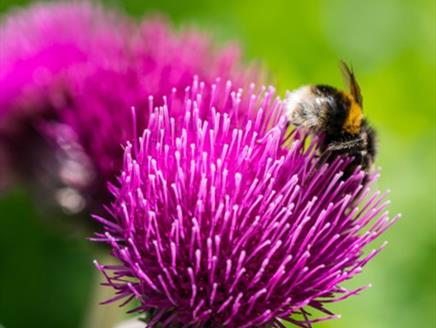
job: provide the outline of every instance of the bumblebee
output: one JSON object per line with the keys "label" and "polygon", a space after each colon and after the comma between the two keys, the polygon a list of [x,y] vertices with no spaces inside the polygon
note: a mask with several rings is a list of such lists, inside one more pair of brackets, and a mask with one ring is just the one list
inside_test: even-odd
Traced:
{"label": "bumblebee", "polygon": [[305,130],[314,135],[322,135],[319,147],[321,162],[330,162],[339,156],[349,156],[353,158],[345,174],[350,175],[359,164],[368,173],[376,155],[376,133],[363,116],[362,108],[363,104],[360,88],[353,72],[345,63],[341,61],[340,66],[345,80],[348,85],[349,93],[327,85],[304,86],[288,94],[286,101],[286,113],[289,120],[288,123]]}

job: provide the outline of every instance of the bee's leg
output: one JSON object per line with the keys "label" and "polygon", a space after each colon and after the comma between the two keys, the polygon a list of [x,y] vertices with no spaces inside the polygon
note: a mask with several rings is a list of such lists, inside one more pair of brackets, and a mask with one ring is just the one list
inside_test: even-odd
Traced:
{"label": "bee's leg", "polygon": [[293,135],[294,135],[296,131],[295,127],[294,129],[289,129],[290,125],[291,125],[289,121],[286,124],[284,131],[284,138],[282,143],[284,144],[289,140],[290,140]]}
{"label": "bee's leg", "polygon": [[365,171],[367,171],[368,163],[367,156],[367,152],[365,143],[365,139],[360,137],[354,139],[343,142],[336,142],[329,144],[326,150],[329,154],[329,161],[333,160],[338,156],[342,156],[347,155],[352,157],[352,161],[344,169],[344,179],[345,179],[352,175],[355,170],[358,166]]}
{"label": "bee's leg", "polygon": [[357,138],[346,141],[331,142],[326,145],[325,150],[320,153],[317,165],[316,166],[318,170],[321,167],[326,163],[332,162],[337,156],[347,155],[355,156],[358,163],[361,157],[360,153],[362,149],[362,145],[363,139],[359,137]]}
{"label": "bee's leg", "polygon": [[[362,144],[364,140],[360,137],[358,138],[357,138],[342,142],[333,142],[329,143],[325,152],[329,152],[348,153],[353,153],[358,152],[362,150]],[[351,152],[349,151],[352,150]]]}
{"label": "bee's leg", "polygon": [[309,174],[309,178],[310,177],[314,176],[316,171],[317,171],[327,163],[333,162],[338,156],[349,155],[355,157],[353,161],[343,174],[345,178],[351,175],[352,172],[357,165],[362,165],[362,158],[361,151],[363,150],[363,146],[364,140],[360,137],[349,140],[345,141],[335,141],[322,145],[320,154],[318,155],[317,162],[313,169]]}

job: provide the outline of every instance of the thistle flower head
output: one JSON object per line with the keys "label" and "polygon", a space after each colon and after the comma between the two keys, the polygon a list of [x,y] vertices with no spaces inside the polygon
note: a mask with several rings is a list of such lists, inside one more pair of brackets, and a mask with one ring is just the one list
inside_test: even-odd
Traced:
{"label": "thistle flower head", "polygon": [[[10,171],[16,171],[39,190],[43,187],[40,182],[49,182],[44,194],[47,199],[52,195],[65,210],[76,212],[94,209],[109,196],[106,187],[107,181],[112,181],[122,165],[122,153],[121,144],[134,136],[130,112],[133,105],[138,112],[137,130],[141,132],[146,123],[152,96],[156,105],[174,86],[182,90],[191,83],[194,74],[198,74],[203,80],[211,81],[217,76],[234,79],[242,86],[245,73],[253,77],[252,70],[238,68],[239,54],[237,47],[231,45],[218,50],[209,36],[191,29],[176,33],[163,18],[147,18],[137,25],[126,18],[88,2],[62,2],[36,5],[6,16],[0,28],[1,49],[0,96],[0,148],[8,160],[0,164],[0,175],[8,176]],[[73,195],[81,201],[69,202],[64,194]],[[183,97],[183,91],[176,96]]]}
{"label": "thistle flower head", "polygon": [[[78,81],[95,72],[97,67],[111,69],[124,65],[127,57],[126,35],[130,35],[133,27],[129,21],[120,15],[85,1],[80,2],[56,2],[35,5],[9,13],[1,18],[0,25],[0,149],[6,159],[0,168],[0,179],[3,180],[15,174],[33,183],[37,180],[48,181],[47,174],[60,180],[58,171],[64,171],[65,159],[72,160],[78,159],[66,151],[65,142],[78,145],[76,140],[65,140],[66,134],[52,138],[52,133],[60,130],[58,126],[45,130],[48,122],[59,122],[60,116],[57,110],[72,106],[71,81]],[[51,179],[50,184],[61,185],[65,183]],[[61,138],[65,143],[61,146],[57,144]],[[75,135],[73,130],[70,136]]]}
{"label": "thistle flower head", "polygon": [[[357,293],[360,289],[349,291],[340,286],[342,282],[354,276],[381,248],[364,255],[363,248],[394,222],[384,210],[386,206],[381,193],[369,194],[368,186],[362,186],[365,173],[359,170],[345,180],[340,178],[350,159],[339,158],[329,165],[318,166],[316,139],[306,146],[308,139],[296,132],[288,143],[284,143],[286,119],[283,115],[283,103],[275,97],[272,88],[256,93],[253,85],[246,94],[241,90],[232,90],[231,84],[220,82],[209,86],[195,80],[182,102],[167,96],[161,106],[153,106],[143,134],[125,146],[123,169],[117,183],[110,188],[116,200],[109,208],[109,218],[95,217],[107,230],[96,235],[96,239],[110,244],[121,264],[107,266],[96,263],[107,279],[107,285],[115,289],[116,295],[111,301],[137,299],[141,304],[132,311],[147,312],[149,321],[147,326],[179,327],[283,327],[283,319],[305,328],[314,322],[335,317],[324,305]],[[312,318],[308,312],[309,307],[325,313],[325,318]]]}

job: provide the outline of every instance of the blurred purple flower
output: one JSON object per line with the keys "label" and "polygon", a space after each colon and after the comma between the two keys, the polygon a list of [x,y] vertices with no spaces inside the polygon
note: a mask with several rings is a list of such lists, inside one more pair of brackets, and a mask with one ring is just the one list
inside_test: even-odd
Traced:
{"label": "blurred purple flower", "polygon": [[[127,46],[126,35],[130,35],[134,28],[126,18],[88,2],[64,2],[37,4],[25,9],[18,10],[3,17],[0,27],[0,150],[4,156],[0,169],[0,179],[5,180],[15,174],[37,185],[38,195],[43,190],[49,191],[69,183],[79,185],[81,181],[59,181],[59,172],[64,170],[65,163],[75,161],[79,167],[85,155],[76,156],[81,147],[76,141],[70,138],[75,136],[74,130],[67,133],[68,127],[53,126],[46,132],[47,122],[57,122],[60,118],[58,110],[71,106],[71,80],[78,81],[95,72],[96,67],[112,69],[116,65],[125,65],[123,59],[127,54]],[[67,152],[66,143],[70,143],[76,151],[72,153]],[[80,176],[91,174],[84,172],[90,166],[80,168]],[[53,136],[53,131],[63,131],[62,135]],[[64,143],[60,148],[57,143],[60,139]],[[47,199],[48,192],[43,196]],[[64,139],[68,135],[70,140]]]}
{"label": "blurred purple flower", "polygon": [[84,1],[39,4],[7,16],[0,28],[1,49],[0,56],[0,147],[5,156],[0,168],[0,176],[15,172],[36,186],[37,194],[44,194],[45,199],[52,195],[67,211],[78,212],[84,208],[93,209],[108,198],[106,183],[112,180],[122,165],[122,144],[133,136],[130,111],[134,105],[138,113],[138,131],[142,131],[147,121],[151,95],[158,101],[174,86],[182,90],[191,83],[195,74],[209,82],[217,76],[232,78],[242,85],[246,74],[253,77],[252,70],[237,68],[239,59],[238,49],[232,45],[220,50],[216,49],[209,37],[193,30],[175,33],[162,18],[145,19],[139,27],[121,15]]}
{"label": "blurred purple flower", "polygon": [[[250,87],[247,94],[232,90],[231,84],[220,82],[209,86],[196,80],[181,103],[171,96],[167,97],[162,106],[154,106],[142,136],[125,146],[123,170],[116,184],[110,188],[116,200],[109,208],[109,218],[94,216],[105,228],[105,232],[96,234],[95,239],[112,246],[114,256],[120,260],[120,265],[95,265],[107,278],[107,285],[116,290],[116,296],[107,302],[125,299],[124,305],[134,299],[141,303],[133,311],[148,313],[148,327],[284,327],[281,321],[288,321],[302,327],[310,327],[312,323],[337,317],[325,308],[325,304],[341,300],[362,290],[347,290],[339,285],[360,272],[362,268],[381,248],[364,255],[363,249],[389,227],[397,218],[389,220],[383,195],[378,192],[370,195],[369,186],[362,183],[366,173],[358,170],[344,181],[341,176],[351,159],[339,158],[329,165],[318,166],[316,139],[305,148],[306,139],[296,132],[287,145],[283,143],[286,126],[282,103],[270,89],[257,93]],[[311,307],[327,315],[322,318],[313,318],[308,311]]]}
{"label": "blurred purple flower", "polygon": [[52,103],[56,106],[63,107],[65,100],[64,92],[65,84],[71,74],[82,76],[95,69],[94,66],[113,67],[114,59],[119,60],[121,52],[125,51],[126,45],[126,37],[130,32],[131,26],[125,19],[113,12],[107,11],[88,2],[57,2],[59,3],[37,4],[26,9],[13,12],[5,16],[0,27],[0,62],[1,66],[0,75],[0,110],[1,126],[4,130],[15,125],[10,120],[21,116],[34,115],[46,109],[48,103]]}

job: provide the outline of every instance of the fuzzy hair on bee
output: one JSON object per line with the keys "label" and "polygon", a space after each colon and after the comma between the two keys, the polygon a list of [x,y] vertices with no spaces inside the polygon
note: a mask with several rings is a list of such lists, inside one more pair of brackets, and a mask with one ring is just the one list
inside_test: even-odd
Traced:
{"label": "fuzzy hair on bee", "polygon": [[341,61],[340,66],[349,91],[343,91],[328,85],[321,85],[304,86],[294,91],[288,93],[286,100],[286,113],[290,124],[297,128],[303,129],[314,135],[322,135],[320,146],[320,156],[323,161],[330,162],[338,156],[351,156],[353,159],[346,175],[351,174],[357,166],[361,166],[365,171],[369,171],[374,161],[376,154],[376,133],[363,115],[363,103],[360,88],[353,72],[345,63]]}

